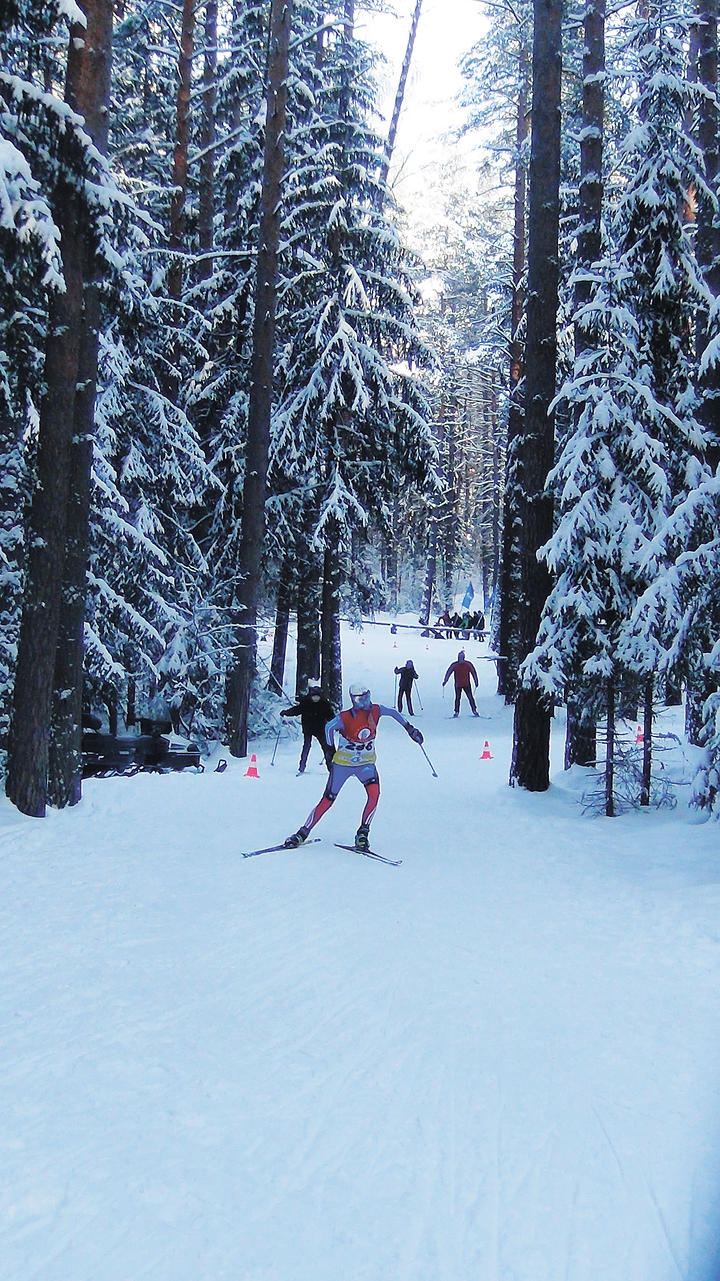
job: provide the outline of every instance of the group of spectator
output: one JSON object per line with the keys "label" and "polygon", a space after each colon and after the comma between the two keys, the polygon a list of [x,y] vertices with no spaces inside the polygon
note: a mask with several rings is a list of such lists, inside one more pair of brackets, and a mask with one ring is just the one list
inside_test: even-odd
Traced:
{"label": "group of spectator", "polygon": [[462,615],[456,612],[451,614],[447,607],[431,629],[433,637],[440,639],[469,639],[482,640],[485,628],[485,618],[482,611],[466,612]]}

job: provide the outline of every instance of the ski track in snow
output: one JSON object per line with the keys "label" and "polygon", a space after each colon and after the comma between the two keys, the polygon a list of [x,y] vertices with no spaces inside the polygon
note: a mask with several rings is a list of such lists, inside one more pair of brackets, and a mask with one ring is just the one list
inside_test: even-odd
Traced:
{"label": "ski track in snow", "polygon": [[[439,684],[460,643],[401,640],[367,630],[344,637],[346,680],[369,676],[376,699],[392,704],[392,668],[408,650],[421,674],[422,726],[439,779],[396,724],[380,724],[379,755],[383,792],[372,835],[377,851],[405,861],[396,869],[333,848],[356,828],[364,793],[351,781],[317,830],[322,844],[243,861],[239,851],[279,839],[296,827],[323,790],[325,771],[314,748],[308,774],[296,779],[297,739],[284,741],[271,768],[272,743],[258,745],[260,780],[245,779],[243,761],[224,772],[90,781],[81,806],[37,822],[0,808],[0,1076],[3,1104],[0,1201],[0,1281],[522,1281],[716,1281],[720,1274],[717,1196],[720,1189],[720,883],[716,827],[694,827],[683,813],[631,815],[611,822],[579,815],[580,775],[554,773],[551,791],[539,797],[507,789],[512,714],[494,695],[494,665],[480,662],[479,719],[447,720],[452,701]],[[553,730],[555,760],[561,760],[562,725]],[[494,759],[478,760],[488,737]]]}

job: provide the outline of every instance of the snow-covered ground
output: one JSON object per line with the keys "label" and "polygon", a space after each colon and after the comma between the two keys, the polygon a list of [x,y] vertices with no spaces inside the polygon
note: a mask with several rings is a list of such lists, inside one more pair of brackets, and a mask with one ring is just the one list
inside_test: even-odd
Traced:
{"label": "snow-covered ground", "polygon": [[[540,796],[507,788],[512,714],[495,695],[494,664],[479,661],[481,719],[451,719],[451,697],[439,684],[460,645],[370,628],[344,637],[345,682],[368,676],[377,701],[393,702],[393,667],[414,659],[425,711],[416,717],[439,778],[396,723],[383,721],[378,738],[383,793],[372,833],[376,849],[404,861],[398,869],[334,848],[355,832],[365,793],[352,780],[317,830],[319,844],[245,860],[240,851],[281,839],[298,826],[323,789],[325,772],[316,748],[307,775],[295,778],[299,742],[257,744],[259,779],[245,778],[246,762],[231,761],[227,771],[88,781],[81,806],[38,822],[0,804],[0,1160],[0,1278],[4,1281],[686,1281],[716,1281],[720,1274],[720,867],[717,826],[693,824],[684,807],[609,820],[581,815],[582,771],[562,774],[562,722],[555,726],[553,787]],[[468,657],[485,652],[471,640]],[[487,738],[493,759],[480,759]]]}

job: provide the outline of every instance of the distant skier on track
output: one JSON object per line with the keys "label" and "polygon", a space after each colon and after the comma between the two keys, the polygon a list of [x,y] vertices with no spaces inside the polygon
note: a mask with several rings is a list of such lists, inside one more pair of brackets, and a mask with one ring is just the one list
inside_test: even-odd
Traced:
{"label": "distant skier on track", "polygon": [[[304,843],[312,829],[333,804],[347,779],[355,776],[365,787],[367,798],[355,840],[356,849],[369,850],[369,828],[377,807],[380,791],[380,782],[376,766],[375,737],[381,716],[389,716],[400,723],[416,744],[423,744],[423,734],[393,708],[373,703],[367,685],[354,683],[350,688],[351,707],[343,711],[326,725],[326,740],[334,749],[333,760],[326,788],[321,798],[301,827],[285,841],[285,847],[294,848]],[[336,746],[335,735],[340,741]]]}
{"label": "distant skier on track", "polygon": [[397,702],[398,704],[398,711],[402,713],[403,707],[403,699],[405,699],[407,711],[410,716],[414,715],[412,700],[412,690],[413,682],[419,679],[418,673],[415,670],[413,662],[410,658],[403,667],[395,667],[394,672],[400,677]]}
{"label": "distant skier on track", "polygon": [[466,659],[465,650],[459,650],[457,661],[449,665],[443,681],[443,688],[452,674],[454,679],[455,695],[455,704],[453,716],[458,718],[462,693],[464,692],[470,703],[473,716],[477,718],[478,714],[471,686],[471,678],[477,688],[478,682],[477,672],[473,664]]}

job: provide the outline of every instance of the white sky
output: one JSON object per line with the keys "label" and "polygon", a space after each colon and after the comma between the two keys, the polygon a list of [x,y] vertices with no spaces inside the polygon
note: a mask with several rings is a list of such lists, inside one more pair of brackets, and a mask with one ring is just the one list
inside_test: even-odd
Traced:
{"label": "white sky", "polygon": [[[459,125],[461,113],[456,98],[464,83],[458,67],[459,60],[481,36],[485,22],[479,0],[424,0],[412,64],[401,117],[391,178],[397,197],[405,204],[414,193],[426,191],[434,167],[447,157],[449,144],[446,134]],[[357,34],[376,45],[388,59],[384,79],[388,119],[391,112],[416,0],[395,0],[396,16],[365,14],[358,18]]]}

